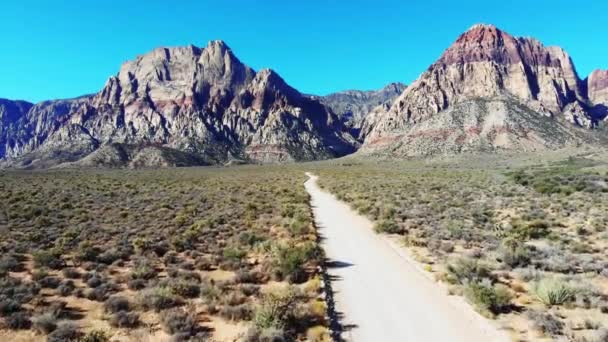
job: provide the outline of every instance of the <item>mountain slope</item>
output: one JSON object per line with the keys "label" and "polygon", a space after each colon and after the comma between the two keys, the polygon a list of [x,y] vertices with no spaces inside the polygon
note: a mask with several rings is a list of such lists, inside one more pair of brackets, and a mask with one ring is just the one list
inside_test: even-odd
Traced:
{"label": "mountain slope", "polygon": [[[450,153],[467,150],[505,149],[518,150],[558,148],[588,142],[590,133],[570,126],[590,128],[597,126],[598,120],[589,106],[585,84],[579,79],[572,61],[565,51],[557,47],[546,47],[536,40],[529,38],[516,38],[490,25],[476,25],[456,39],[455,43],[385,110],[379,110],[367,116],[362,129],[366,137],[362,152],[369,152],[385,150],[396,154],[415,155]],[[501,132],[504,145],[486,136],[481,146],[464,144],[470,139],[470,132],[488,132],[488,129]],[[419,134],[425,127],[432,131],[437,129],[450,131],[448,135],[442,134],[433,137],[433,141],[445,141],[441,144],[431,144],[438,148],[424,147],[428,142],[428,134]],[[457,119],[463,122],[475,118],[480,118],[464,124],[452,125],[450,120]],[[530,113],[550,119],[542,121],[542,125]],[[544,131],[563,136],[552,140]],[[493,129],[486,127],[487,122],[493,122]],[[530,141],[521,138],[535,136]],[[457,111],[461,118],[453,116]],[[493,120],[483,120],[487,116]],[[450,144],[449,136],[454,137]],[[491,106],[485,105],[490,100]]]}
{"label": "mountain slope", "polygon": [[115,143],[139,147],[160,147],[191,155],[194,160],[203,160],[207,163],[219,163],[234,159],[262,162],[321,159],[344,155],[354,150],[352,138],[344,132],[337,117],[323,105],[302,95],[285,83],[279,75],[268,69],[257,72],[240,62],[228,47],[222,41],[212,41],[204,48],[193,47],[160,48],[123,64],[118,74],[110,78],[99,93],[77,99],[45,102],[35,105],[19,122],[20,132],[18,141],[3,155],[13,164],[28,165],[33,162],[48,165],[79,160],[103,146]]}
{"label": "mountain slope", "polygon": [[351,90],[334,93],[324,96],[312,96],[333,110],[338,116],[342,120],[350,127],[357,129],[361,126],[362,122],[366,115],[379,106],[392,103],[396,97],[397,97],[405,90],[407,86],[401,83],[391,83],[381,89],[369,91]]}

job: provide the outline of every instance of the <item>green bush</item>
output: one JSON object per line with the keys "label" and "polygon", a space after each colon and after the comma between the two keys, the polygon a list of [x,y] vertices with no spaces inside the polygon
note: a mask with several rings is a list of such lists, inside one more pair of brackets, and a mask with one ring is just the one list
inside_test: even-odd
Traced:
{"label": "green bush", "polygon": [[401,233],[402,231],[399,226],[395,221],[391,220],[385,220],[387,219],[379,221],[374,228],[376,232],[380,233],[395,234]]}
{"label": "green bush", "polygon": [[223,257],[231,261],[238,262],[242,260],[247,254],[247,252],[238,248],[233,246],[234,247],[228,247],[223,250]]}
{"label": "green bush", "polygon": [[181,302],[180,298],[176,296],[170,288],[166,287],[156,287],[154,288],[146,289],[142,291],[139,295],[139,299],[142,306],[146,309],[153,309],[158,312],[162,310],[171,308],[177,305]]}
{"label": "green bush", "polygon": [[78,247],[76,254],[76,259],[80,261],[92,261],[90,262],[96,261],[98,256],[101,252],[101,249],[99,247],[92,245],[92,243],[88,241],[83,241]]}
{"label": "green bush", "polygon": [[198,282],[191,280],[183,279],[174,279],[169,282],[169,287],[173,293],[179,296],[190,298],[198,297],[200,293],[200,287]]}
{"label": "green bush", "polygon": [[321,253],[316,245],[310,244],[300,245],[302,246],[284,245],[276,245],[273,251],[274,256],[273,261],[274,273],[283,278],[287,278],[291,282],[298,283],[306,280],[306,273],[304,269],[304,266],[308,261],[317,260]]}
{"label": "green bush", "polygon": [[509,291],[505,286],[499,285],[493,285],[488,281],[477,283],[472,283],[466,286],[464,293],[468,300],[484,313],[489,313],[493,315],[503,312],[509,307],[512,297]]}
{"label": "green bush", "polygon": [[79,339],[78,342],[109,342],[110,340],[110,335],[104,331],[100,330],[93,330],[88,333]]}
{"label": "green bush", "polygon": [[139,316],[137,313],[133,313],[124,311],[119,311],[112,315],[110,319],[110,324],[112,327],[125,328],[133,328],[138,326],[140,322],[139,320]]}
{"label": "green bush", "polygon": [[296,215],[289,223],[287,227],[289,232],[292,237],[296,237],[304,234],[308,232],[309,224],[310,224],[307,218],[300,215]]}
{"label": "green bush", "polygon": [[517,240],[522,241],[526,241],[532,239],[537,239],[546,237],[550,232],[549,223],[543,220],[537,220],[539,219],[533,221],[526,224],[520,221],[512,222],[513,227],[511,231],[508,232],[508,236]]}
{"label": "green bush", "polygon": [[575,299],[576,291],[565,282],[556,278],[550,277],[541,279],[540,281],[534,283],[532,287],[532,291],[536,297],[544,304],[547,306],[562,305],[572,301]]}
{"label": "green bush", "polygon": [[33,253],[34,266],[39,267],[47,267],[53,269],[59,269],[63,267],[64,263],[61,258],[61,254],[55,252],[51,250],[45,250],[39,251]]}
{"label": "green bush", "polygon": [[457,284],[462,284],[477,283],[485,279],[491,278],[491,271],[489,267],[475,259],[463,258],[459,258],[453,263],[447,264],[447,279],[450,283]]}
{"label": "green bush", "polygon": [[157,273],[152,264],[146,259],[137,259],[130,275],[131,279],[141,279],[146,280],[151,279],[155,277]]}
{"label": "green bush", "polygon": [[511,268],[519,267],[523,267],[527,266],[530,261],[530,252],[528,248],[523,244],[516,240],[507,238],[503,242],[499,252],[500,259]]}
{"label": "green bush", "polygon": [[182,309],[174,309],[163,312],[161,315],[161,324],[164,331],[171,335],[180,333],[188,336],[192,335],[195,331],[196,327],[196,320],[192,317],[190,313]]}
{"label": "green bush", "polygon": [[14,330],[22,330],[29,329],[32,323],[27,313],[25,312],[15,312],[5,318],[5,324],[7,328]]}
{"label": "green bush", "polygon": [[57,320],[56,316],[52,313],[45,313],[40,315],[33,318],[33,326],[36,331],[43,334],[49,334],[57,328]]}
{"label": "green bush", "polygon": [[289,320],[293,318],[295,306],[297,299],[296,290],[289,288],[281,291],[272,292],[265,294],[261,302],[254,312],[254,319],[253,319],[255,327],[262,329],[272,328],[283,329],[287,324]]}

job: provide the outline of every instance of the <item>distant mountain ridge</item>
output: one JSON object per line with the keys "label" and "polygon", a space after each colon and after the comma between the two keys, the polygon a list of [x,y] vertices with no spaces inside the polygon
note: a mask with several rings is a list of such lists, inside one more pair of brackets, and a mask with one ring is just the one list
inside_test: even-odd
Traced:
{"label": "distant mountain ridge", "polygon": [[338,92],[322,96],[311,96],[329,107],[350,127],[356,129],[360,128],[364,118],[369,113],[375,108],[379,106],[391,104],[396,97],[403,93],[407,86],[402,83],[395,82],[387,85],[381,89],[368,91],[356,90],[350,90]]}
{"label": "distant mountain ridge", "polygon": [[213,41],[203,48],[193,46],[156,49],[125,63],[98,93],[73,99],[49,101],[33,104],[22,101],[0,100],[0,167],[99,166],[134,167],[177,166],[251,162],[258,163],[317,160],[343,156],[356,151],[362,155],[381,154],[395,157],[445,155],[465,153],[511,151],[538,151],[590,144],[606,144],[606,137],[595,128],[608,121],[608,71],[598,69],[584,79],[580,78],[569,55],[560,47],[547,47],[536,39],[515,37],[491,25],[478,24],[461,34],[419,78],[410,85],[394,83],[375,91],[352,90],[321,96],[300,94],[271,69],[255,71],[241,62],[223,41]]}
{"label": "distant mountain ridge", "polygon": [[[450,154],[464,152],[510,150],[534,150],[551,149],[593,142],[594,136],[587,130],[597,126],[606,116],[601,103],[605,96],[605,74],[597,73],[586,82],[580,79],[568,54],[559,47],[546,47],[533,38],[516,38],[492,25],[476,25],[463,34],[414,82],[386,109],[378,109],[368,115],[361,127],[366,138],[362,153],[389,153],[397,156],[414,155]],[[530,114],[536,114],[540,120]]]}
{"label": "distant mountain ridge", "polygon": [[303,95],[291,87],[274,71],[267,69],[256,72],[239,61],[223,41],[212,41],[204,48],[194,47],[160,48],[123,64],[118,74],[110,78],[100,93],[75,99],[43,102],[19,113],[12,109],[2,125],[10,130],[10,139],[4,138],[1,157],[7,164],[22,166],[32,165],[49,166],[65,162],[75,162],[98,151],[108,157],[116,154],[106,152],[119,144],[137,147],[132,158],[143,160],[158,160],[154,158],[138,158],[137,151],[148,153],[162,147],[164,152],[171,150],[189,155],[191,159],[209,164],[238,160],[253,162],[275,162],[322,159],[345,155],[354,151],[356,142],[345,131],[339,119],[322,104]]}

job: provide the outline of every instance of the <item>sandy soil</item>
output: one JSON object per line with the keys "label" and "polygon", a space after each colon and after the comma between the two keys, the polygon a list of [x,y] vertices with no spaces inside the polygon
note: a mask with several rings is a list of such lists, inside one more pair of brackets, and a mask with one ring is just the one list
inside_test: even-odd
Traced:
{"label": "sandy soil", "polygon": [[323,238],[322,245],[329,259],[328,272],[332,280],[333,297],[343,331],[342,335],[345,340],[358,342],[373,341],[465,341],[469,342],[510,341],[507,333],[498,329],[494,324],[478,314],[460,298],[448,295],[445,288],[434,282],[408,254],[406,250],[382,236],[374,233],[372,222],[355,212],[346,204],[337,200],[334,196],[321,190],[316,184],[317,176],[306,174],[311,178],[304,184],[310,195],[316,223]]}

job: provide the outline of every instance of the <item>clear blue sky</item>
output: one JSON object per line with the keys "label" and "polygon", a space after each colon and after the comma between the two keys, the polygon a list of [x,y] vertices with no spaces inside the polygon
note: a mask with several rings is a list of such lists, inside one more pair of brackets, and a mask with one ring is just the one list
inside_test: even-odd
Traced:
{"label": "clear blue sky", "polygon": [[346,89],[374,89],[393,81],[410,82],[416,79],[461,33],[477,22],[491,23],[515,35],[536,37],[548,45],[560,45],[570,53],[582,78],[595,68],[608,68],[608,0],[568,1],[561,0],[475,1],[424,0],[412,5],[409,1],[371,0],[299,0],[217,0],[213,1],[101,0],[3,0],[0,10],[0,97],[36,101],[47,99],[75,97],[100,90],[108,77],[117,73],[122,62],[160,46],[196,45],[205,46],[208,40],[223,39],[242,61],[256,69],[267,67],[275,69],[292,85],[303,92],[321,94]]}

